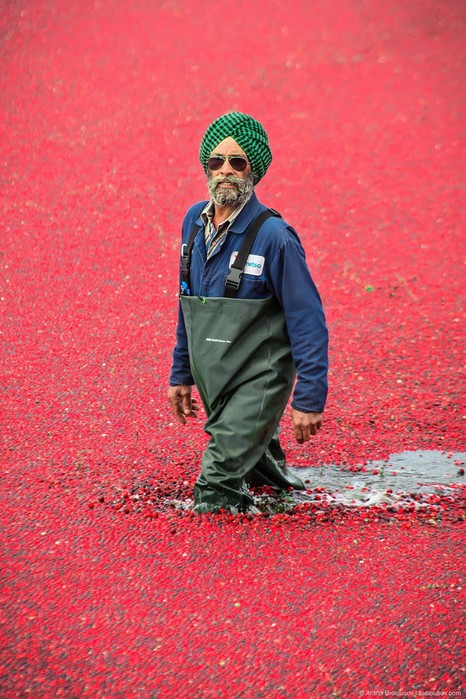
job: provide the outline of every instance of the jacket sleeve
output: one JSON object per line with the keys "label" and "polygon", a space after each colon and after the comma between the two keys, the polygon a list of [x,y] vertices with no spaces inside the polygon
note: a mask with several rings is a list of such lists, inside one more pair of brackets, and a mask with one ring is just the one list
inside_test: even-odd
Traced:
{"label": "jacket sleeve", "polygon": [[290,340],[292,355],[298,376],[292,400],[292,407],[303,412],[323,412],[328,390],[328,333],[324,313],[320,296],[309,271],[302,246],[294,231],[288,229],[292,235],[286,238],[277,251],[270,265],[270,282],[271,289],[284,310],[287,329]]}
{"label": "jacket sleeve", "polygon": [[[173,359],[169,383],[172,385],[194,385],[194,381],[190,369],[188,346],[186,330],[181,305],[179,303],[178,314],[178,319],[176,337],[176,344],[173,353]],[[191,207],[188,211],[183,221],[182,230],[182,242],[186,243],[192,227],[194,223],[207,203],[207,201],[201,201]],[[179,280],[181,289],[181,265]]]}
{"label": "jacket sleeve", "polygon": [[179,304],[178,313],[178,320],[176,336],[176,345],[173,352],[173,359],[169,383],[172,385],[193,385],[194,381],[190,369],[187,337],[183,315],[181,308],[181,304]]}

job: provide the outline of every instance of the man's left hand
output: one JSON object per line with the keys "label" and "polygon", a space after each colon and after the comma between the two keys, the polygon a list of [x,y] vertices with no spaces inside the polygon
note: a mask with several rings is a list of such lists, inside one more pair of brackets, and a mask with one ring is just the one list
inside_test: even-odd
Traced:
{"label": "man's left hand", "polygon": [[300,444],[310,440],[311,435],[316,435],[318,430],[322,425],[322,413],[312,412],[308,414],[292,408],[292,417],[294,433],[297,442]]}

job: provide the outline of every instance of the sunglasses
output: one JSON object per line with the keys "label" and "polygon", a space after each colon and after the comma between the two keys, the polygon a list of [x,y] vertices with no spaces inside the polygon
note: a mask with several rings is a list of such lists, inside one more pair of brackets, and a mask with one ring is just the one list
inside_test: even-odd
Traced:
{"label": "sunglasses", "polygon": [[248,165],[248,161],[245,157],[238,155],[226,156],[220,155],[216,155],[210,157],[207,162],[207,165],[210,170],[213,171],[219,170],[227,159],[229,163],[234,170],[238,172],[242,172],[246,169]]}

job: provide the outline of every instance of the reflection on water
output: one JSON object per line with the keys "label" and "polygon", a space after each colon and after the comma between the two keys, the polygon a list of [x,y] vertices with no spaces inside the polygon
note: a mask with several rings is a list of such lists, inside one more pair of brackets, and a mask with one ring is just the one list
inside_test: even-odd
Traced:
{"label": "reflection on water", "polygon": [[[343,504],[349,506],[367,506],[383,504],[399,504],[413,503],[418,507],[420,502],[411,496],[419,494],[451,495],[466,482],[466,478],[463,471],[466,460],[466,452],[446,453],[435,451],[406,451],[401,453],[392,455],[388,461],[374,461],[366,464],[363,471],[353,472],[343,467],[329,466],[290,469],[304,480],[308,492],[304,493],[295,492],[292,499],[296,502],[319,500],[325,499],[328,503]],[[325,492],[314,492],[322,487]]]}

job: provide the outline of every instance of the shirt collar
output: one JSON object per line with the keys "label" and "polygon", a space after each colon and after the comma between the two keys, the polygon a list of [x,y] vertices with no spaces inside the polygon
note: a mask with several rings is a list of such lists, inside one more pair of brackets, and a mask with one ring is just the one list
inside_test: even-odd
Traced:
{"label": "shirt collar", "polygon": [[[255,194],[251,193],[247,200],[240,206],[233,211],[228,218],[219,225],[219,229],[229,228],[246,206],[254,195]],[[215,209],[213,200],[210,200],[206,205],[202,211],[200,215],[205,227],[208,223],[213,225],[213,220]]]}
{"label": "shirt collar", "polygon": [[[242,234],[248,226],[260,212],[264,210],[264,206],[258,200],[254,191],[251,197],[245,204],[241,211],[237,210],[237,216],[233,221],[231,227],[232,231],[238,234]],[[204,218],[202,215],[213,202],[207,201],[204,206],[197,219],[196,222],[199,227],[205,226]]]}

